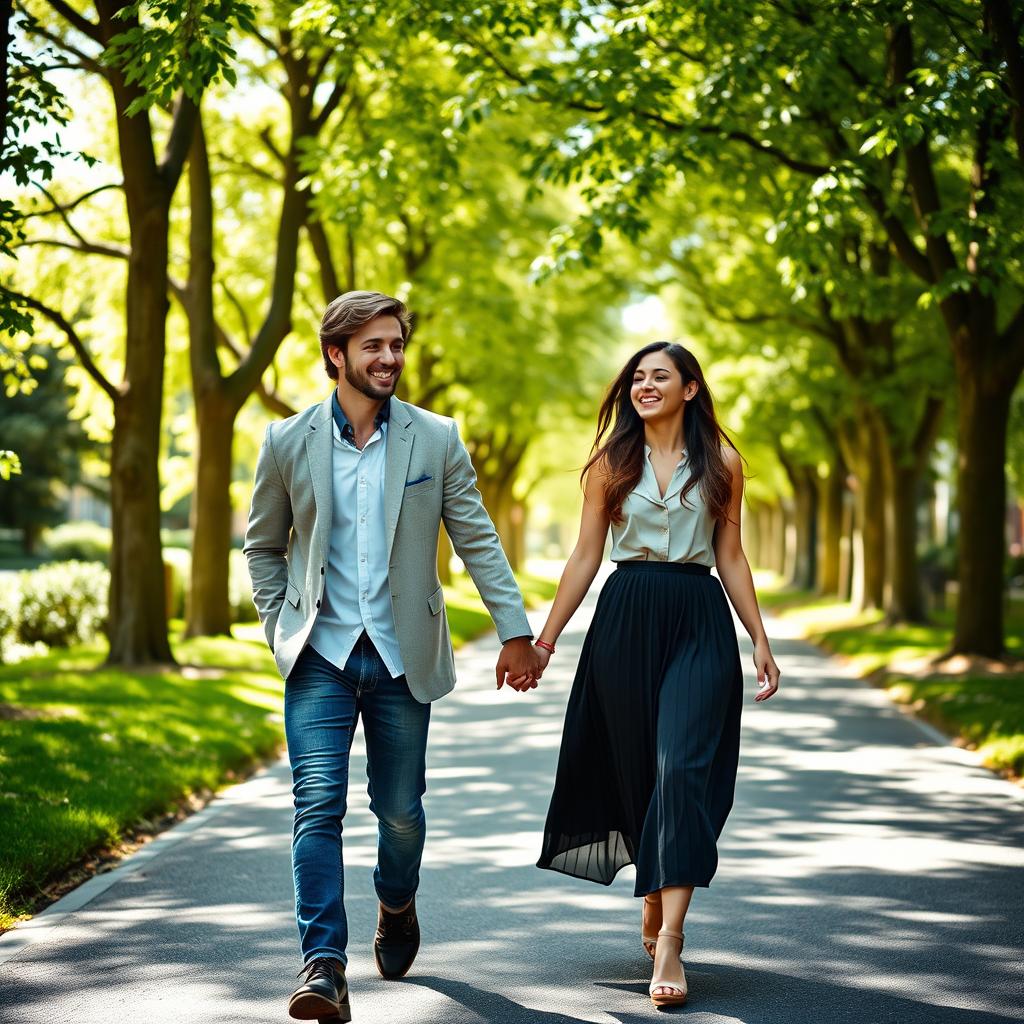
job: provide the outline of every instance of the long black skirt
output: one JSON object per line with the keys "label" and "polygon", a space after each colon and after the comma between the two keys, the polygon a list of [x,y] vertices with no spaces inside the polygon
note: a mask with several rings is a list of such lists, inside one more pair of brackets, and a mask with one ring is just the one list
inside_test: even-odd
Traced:
{"label": "long black skirt", "polygon": [[556,777],[538,866],[608,885],[629,862],[636,865],[635,895],[644,895],[668,886],[708,886],[718,866],[717,843],[732,805],[738,761],[742,680],[737,640],[726,596],[718,579],[704,565],[639,561],[620,563],[603,588],[585,641],[568,704]]}

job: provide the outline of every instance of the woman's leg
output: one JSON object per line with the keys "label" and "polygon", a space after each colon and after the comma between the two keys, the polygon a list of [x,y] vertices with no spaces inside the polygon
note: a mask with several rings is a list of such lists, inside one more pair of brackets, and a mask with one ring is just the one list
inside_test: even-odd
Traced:
{"label": "woman's leg", "polygon": [[[653,978],[686,986],[686,979],[680,959],[681,941],[667,934],[659,934],[655,954]],[[693,886],[669,886],[660,890],[662,917],[662,932],[682,933],[685,918],[693,893]],[[653,994],[673,994],[673,990],[666,988],[656,988]]]}

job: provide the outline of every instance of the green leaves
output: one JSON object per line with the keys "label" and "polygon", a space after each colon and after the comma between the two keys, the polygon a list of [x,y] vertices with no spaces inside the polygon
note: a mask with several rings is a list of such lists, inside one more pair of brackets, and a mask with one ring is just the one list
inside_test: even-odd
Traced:
{"label": "green leaves", "polygon": [[106,65],[121,70],[128,84],[136,87],[138,94],[125,111],[130,116],[155,105],[165,107],[171,104],[179,90],[194,103],[198,104],[205,89],[220,78],[232,84],[237,80],[231,64],[236,55],[229,36],[233,30],[248,31],[254,28],[254,8],[245,0],[217,0],[210,2],[195,0],[142,0],[123,6],[116,16],[129,27],[112,38],[101,59]]}

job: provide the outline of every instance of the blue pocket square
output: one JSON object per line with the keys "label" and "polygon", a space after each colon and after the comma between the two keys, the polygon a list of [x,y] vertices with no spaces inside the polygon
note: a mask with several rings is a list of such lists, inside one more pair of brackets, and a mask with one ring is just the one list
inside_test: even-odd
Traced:
{"label": "blue pocket square", "polygon": [[412,481],[408,481],[405,485],[406,488],[432,479],[432,476],[428,474],[429,475],[424,475]]}

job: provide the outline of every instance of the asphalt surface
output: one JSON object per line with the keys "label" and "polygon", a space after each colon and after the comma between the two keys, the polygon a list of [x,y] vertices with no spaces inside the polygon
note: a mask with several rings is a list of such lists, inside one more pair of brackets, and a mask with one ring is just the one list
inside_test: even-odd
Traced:
{"label": "asphalt surface", "polygon": [[[975,765],[971,755],[946,745],[807,645],[784,637],[773,623],[773,646],[784,673],[783,691],[766,705],[755,705],[748,644],[742,643],[748,688],[737,802],[722,840],[720,870],[710,890],[699,890],[687,921],[686,963],[691,992],[688,1006],[671,1012],[703,1024],[874,1024],[983,1024],[1024,1019],[1024,804],[1019,790]],[[427,849],[418,903],[424,944],[408,979],[383,983],[374,972],[371,949],[376,910],[371,881],[376,826],[366,806],[362,746],[353,757],[351,807],[344,831],[351,938],[349,976],[355,1022],[398,1022],[555,1024],[651,1021],[658,1013],[645,997],[651,966],[639,943],[639,903],[632,896],[632,868],[606,888],[534,868],[572,672],[595,594],[571,622],[540,690],[525,696],[493,689],[494,638],[485,639],[460,652],[458,690],[435,706],[429,752]],[[99,876],[25,926],[0,938],[0,1020],[7,1024],[120,1024],[124,1022],[282,1022],[300,964],[291,906],[289,776],[283,763],[236,788],[105,876]]]}

